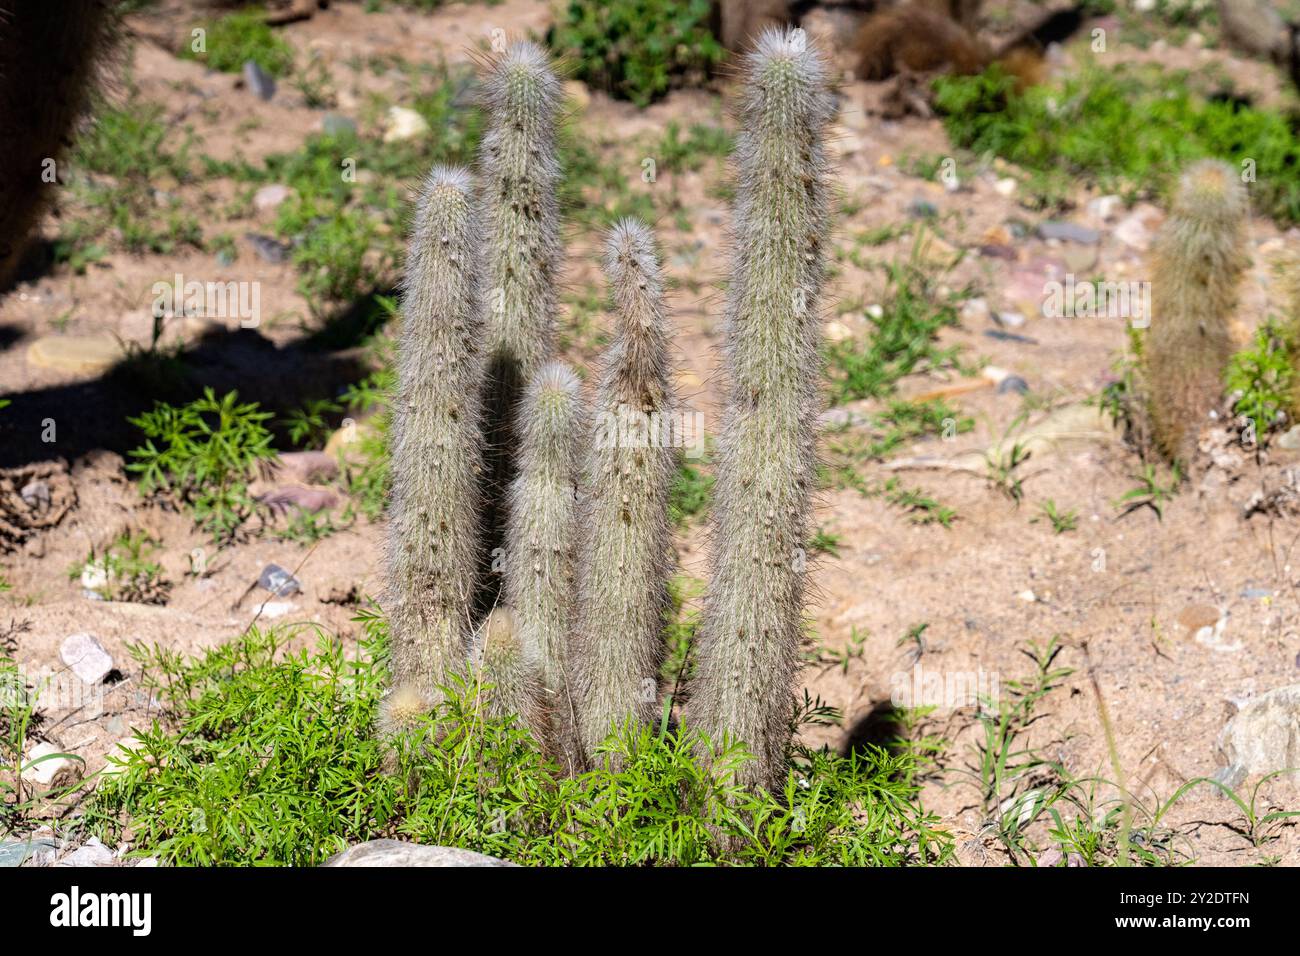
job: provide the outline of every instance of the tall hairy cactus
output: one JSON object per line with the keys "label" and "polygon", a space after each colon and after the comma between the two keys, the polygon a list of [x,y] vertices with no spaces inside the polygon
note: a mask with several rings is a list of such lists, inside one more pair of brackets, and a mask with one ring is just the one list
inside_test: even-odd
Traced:
{"label": "tall hairy cactus", "polygon": [[735,154],[736,178],[732,271],[726,310],[725,365],[730,381],[720,438],[714,510],[713,574],[698,636],[698,670],[687,715],[691,724],[719,743],[725,734],[746,744],[755,759],[742,765],[740,783],[778,789],[783,779],[804,606],[804,550],[816,472],[816,424],[819,411],[820,341],[818,302],[824,279],[830,214],[828,168],[822,139],[835,108],[824,61],[797,33],[768,30],[742,62],[743,90]]}
{"label": "tall hairy cactus", "polygon": [[576,707],[569,680],[568,644],[573,612],[574,565],[576,542],[576,491],[582,409],[579,379],[568,366],[553,362],[543,367],[530,383],[520,410],[520,473],[511,486],[506,537],[505,595],[507,603],[515,609],[521,645],[536,657],[540,671],[541,698],[546,711],[552,745],[558,759],[571,773],[582,764],[577,738]]}
{"label": "tall hairy cactus", "polygon": [[663,655],[662,633],[669,604],[667,586],[674,558],[668,515],[668,499],[679,455],[662,430],[676,412],[668,365],[668,346],[662,275],[650,230],[638,221],[624,220],[611,229],[606,246],[605,270],[614,305],[615,334],[599,384],[595,409],[597,429],[583,478],[582,541],[578,574],[578,612],[572,650],[581,744],[588,759],[613,728],[627,721],[650,722],[656,717],[657,679]]}
{"label": "tall hairy cactus", "polygon": [[[410,242],[397,355],[398,382],[392,421],[392,496],[387,546],[389,619],[394,692],[389,698],[404,712],[412,712],[412,694],[431,707],[450,673],[465,669],[473,627],[472,604],[478,564],[481,460],[480,392],[483,368],[479,246],[482,222],[469,173],[462,169],[435,167],[423,183]],[[400,724],[396,714],[387,714],[388,725]]]}
{"label": "tall hairy cactus", "polygon": [[87,108],[99,74],[111,58],[117,35],[117,15],[111,0],[65,0],[59,3],[44,3],[27,0],[0,0],[0,139],[5,145],[0,152],[0,277],[0,289],[6,285],[17,268],[29,233],[43,210],[56,169],[48,165],[51,160],[57,163],[71,140],[74,124]]}
{"label": "tall hairy cactus", "polygon": [[[487,500],[484,512],[485,556],[489,561],[503,540],[504,512],[498,503],[514,477],[516,466],[512,453],[517,444],[516,411],[524,386],[551,356],[556,298],[556,280],[561,266],[562,248],[557,191],[560,174],[556,148],[556,120],[563,89],[545,53],[533,43],[516,42],[491,63],[484,82],[487,126],[480,148],[481,201],[486,211],[484,306],[488,372],[484,383]],[[479,601],[482,610],[494,604],[499,583],[488,574]]]}
{"label": "tall hairy cactus", "polygon": [[1202,160],[1189,167],[1180,180],[1169,213],[1152,251],[1152,322],[1142,347],[1143,373],[1153,434],[1160,451],[1171,460],[1187,462],[1195,451],[1199,428],[1222,398],[1224,371],[1234,348],[1229,323],[1236,304],[1241,277],[1248,264],[1245,229],[1249,206],[1245,190],[1234,167],[1220,161]]}

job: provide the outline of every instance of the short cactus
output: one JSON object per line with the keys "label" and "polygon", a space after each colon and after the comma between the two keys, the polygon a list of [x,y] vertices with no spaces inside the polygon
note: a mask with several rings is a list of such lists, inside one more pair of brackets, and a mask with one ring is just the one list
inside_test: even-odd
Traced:
{"label": "short cactus", "polygon": [[1241,277],[1248,264],[1245,229],[1249,206],[1244,187],[1232,165],[1205,159],[1188,168],[1180,180],[1168,216],[1154,246],[1152,264],[1152,321],[1142,346],[1142,373],[1154,439],[1159,450],[1171,461],[1187,463],[1196,450],[1199,428],[1222,400],[1224,372],[1234,347],[1229,323],[1235,308]]}
{"label": "short cactus", "polygon": [[[545,53],[533,43],[514,43],[492,63],[485,79],[486,130],[480,146],[481,201],[486,213],[484,301],[488,372],[484,384],[487,499],[484,512],[485,556],[491,561],[504,538],[505,509],[499,505],[517,470],[512,451],[517,447],[516,409],[526,383],[551,358],[557,281],[563,255],[557,192],[560,175],[556,149],[556,121],[563,90]],[[484,611],[495,603],[500,581],[487,574],[478,602]]]}
{"label": "short cactus", "polygon": [[388,587],[386,606],[389,618],[393,682],[405,695],[416,694],[431,706],[451,673],[464,671],[473,627],[472,602],[478,563],[481,448],[479,387],[483,373],[478,244],[482,233],[470,175],[462,169],[436,167],[428,174],[420,194],[409,251],[397,353],[397,386],[392,419],[392,496],[387,547]]}
{"label": "short cactus", "polygon": [[497,606],[485,619],[476,638],[475,656],[480,683],[483,690],[484,714],[494,719],[514,715],[518,717],[522,725],[540,739],[546,736],[546,714],[542,704],[542,693],[540,681],[540,662],[534,648],[526,647],[522,640],[517,618],[513,610],[506,606]]}
{"label": "short cactus", "polygon": [[605,270],[614,305],[615,334],[598,387],[595,411],[598,420],[582,483],[582,543],[578,568],[578,607],[575,636],[571,646],[581,742],[589,760],[613,728],[630,719],[648,723],[656,717],[657,679],[663,655],[662,631],[669,606],[668,581],[674,561],[667,501],[677,468],[678,452],[662,427],[674,419],[675,399],[669,374],[667,328],[661,271],[650,230],[637,221],[624,220],[611,229],[606,246]]}
{"label": "short cactus", "polygon": [[583,412],[578,378],[568,366],[553,362],[543,367],[531,382],[521,407],[520,426],[521,438],[519,475],[511,485],[506,540],[505,596],[518,618],[520,641],[539,660],[542,698],[548,714],[552,745],[557,757],[571,773],[582,764],[576,734],[576,706],[569,684],[568,644],[573,612],[577,466],[580,456],[580,423]]}
{"label": "short cactus", "polygon": [[698,671],[687,712],[688,722],[718,743],[726,736],[744,743],[755,758],[739,770],[741,784],[779,789],[783,781],[804,607],[805,545],[816,472],[816,431],[821,367],[819,301],[824,279],[830,217],[828,165],[822,142],[835,108],[825,63],[800,32],[768,30],[742,62],[741,128],[735,145],[736,185],[732,270],[726,313],[725,365],[730,381],[720,438],[714,511],[713,573],[698,635]]}

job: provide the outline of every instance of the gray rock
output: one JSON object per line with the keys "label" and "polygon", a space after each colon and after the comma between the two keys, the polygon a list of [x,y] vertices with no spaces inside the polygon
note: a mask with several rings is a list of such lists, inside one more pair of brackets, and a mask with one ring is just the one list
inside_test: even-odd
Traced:
{"label": "gray rock", "polygon": [[51,500],[51,494],[49,486],[45,481],[35,480],[24,485],[20,491],[20,496],[30,509],[49,505]]}
{"label": "gray rock", "polygon": [[337,114],[329,113],[324,116],[321,121],[322,130],[326,135],[335,136],[355,135],[357,131],[357,125],[355,121],[348,117]]}
{"label": "gray rock", "polygon": [[1046,221],[1038,225],[1039,235],[1045,239],[1055,239],[1089,245],[1094,245],[1100,241],[1100,233],[1096,230],[1073,223],[1058,221]]}
{"label": "gray rock", "polygon": [[12,842],[0,843],[0,867],[17,867],[22,865],[30,859],[45,857],[58,849],[58,843],[52,840],[38,838],[20,842]]}
{"label": "gray rock", "polygon": [[932,203],[924,199],[918,198],[911,201],[906,208],[906,213],[914,218],[927,219],[933,218],[937,216],[939,212],[938,208]]}
{"label": "gray rock", "polygon": [[285,597],[302,591],[300,582],[288,571],[275,564],[269,564],[264,567],[259,576],[258,585],[276,596]]}
{"label": "gray rock", "polygon": [[292,247],[271,237],[255,233],[246,233],[246,237],[252,245],[257,256],[270,264],[281,264],[288,260]]}
{"label": "gray rock", "polygon": [[112,866],[115,862],[114,852],[102,844],[98,838],[91,837],[86,843],[66,856],[56,862],[55,866],[66,867],[91,867]]}
{"label": "gray rock", "polygon": [[996,386],[996,393],[1001,394],[1014,393],[1023,395],[1029,391],[1029,387],[1026,381],[1021,377],[1014,375],[1009,375]]}
{"label": "gray rock", "polygon": [[276,91],[276,84],[274,78],[254,60],[244,62],[242,69],[242,75],[245,83],[252,92],[265,102],[272,99]]}
{"label": "gray rock", "polygon": [[113,668],[113,659],[93,634],[79,633],[66,637],[60,647],[60,655],[64,663],[84,682],[92,685],[101,683]]}
{"label": "gray rock", "polygon": [[[1291,768],[1300,768],[1300,684],[1291,684],[1260,695],[1244,703],[1220,734],[1217,747],[1227,763],[1215,776],[1227,785],[1234,788],[1247,778]],[[1300,774],[1290,775],[1293,782],[1300,780]]]}
{"label": "gray rock", "polygon": [[428,846],[387,839],[379,839],[352,846],[328,859],[323,865],[327,867],[489,867],[498,866],[513,867],[517,864],[463,849],[439,846]]}
{"label": "gray rock", "polygon": [[1037,345],[1038,341],[1033,338],[1015,333],[1005,331],[998,329],[986,329],[983,333],[985,336],[998,341],[1006,341],[1032,345]]}

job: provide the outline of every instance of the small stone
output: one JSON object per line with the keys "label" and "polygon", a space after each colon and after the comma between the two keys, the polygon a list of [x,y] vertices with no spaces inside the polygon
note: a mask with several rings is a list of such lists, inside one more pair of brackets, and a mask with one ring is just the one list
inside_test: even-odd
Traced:
{"label": "small stone", "polygon": [[91,837],[87,842],[66,856],[56,862],[55,866],[66,867],[93,867],[112,866],[115,861],[114,853],[96,837]]}
{"label": "small stone", "polygon": [[[1227,723],[1218,740],[1218,749],[1228,763],[1216,776],[1228,786],[1237,787],[1244,779],[1300,766],[1300,684],[1293,684],[1266,692],[1244,703],[1236,715]],[[1290,775],[1291,783],[1295,783],[1295,775]]]}
{"label": "small stone", "polygon": [[1141,212],[1134,212],[1121,221],[1114,229],[1114,237],[1125,245],[1139,251],[1145,251],[1150,247],[1152,240],[1152,233],[1146,224],[1146,216]]}
{"label": "small stone", "polygon": [[990,318],[990,309],[985,299],[977,297],[966,300],[963,304],[959,313],[962,323],[980,324]]}
{"label": "small stone", "polygon": [[284,597],[302,592],[301,584],[292,574],[276,564],[272,563],[265,566],[260,573],[258,580],[258,585],[278,597]]}
{"label": "small stone", "polygon": [[21,487],[20,496],[29,508],[47,507],[51,501],[51,494],[49,486],[46,482],[39,480],[34,480]]}
{"label": "small stone", "polygon": [[1255,600],[1270,599],[1273,595],[1271,590],[1262,588],[1246,588],[1241,592],[1241,596],[1246,599]]}
{"label": "small stone", "polygon": [[428,134],[430,130],[429,124],[420,113],[408,108],[399,106],[393,106],[388,110],[383,137],[383,143],[394,143],[422,137]]}
{"label": "small stone", "polygon": [[55,335],[38,338],[27,348],[27,362],[37,368],[85,374],[99,374],[116,364],[123,356],[122,348],[116,339],[108,336],[69,336]]}
{"label": "small stone", "polygon": [[1295,450],[1300,449],[1300,425],[1295,425],[1276,439],[1276,443],[1282,448],[1289,450]]}
{"label": "small stone", "polygon": [[355,135],[357,131],[357,124],[353,119],[339,114],[328,113],[321,118],[321,129],[324,134],[337,137]]}
{"label": "small stone", "polygon": [[1024,326],[1027,320],[1024,315],[1018,312],[1012,311],[995,312],[992,316],[995,322],[1007,328],[1018,328]]}
{"label": "small stone", "polygon": [[256,613],[258,617],[268,619],[274,619],[285,616],[296,609],[296,605],[290,602],[282,602],[268,601],[259,606]]}
{"label": "small stone", "polygon": [[991,339],[999,341],[1012,342],[1030,345],[1039,345],[1038,340],[1031,337],[1009,332],[999,329],[985,329],[982,334]]}
{"label": "small stone", "polygon": [[60,647],[60,655],[63,661],[83,682],[93,685],[100,684],[113,668],[113,659],[95,636],[87,633],[76,633],[65,638]]}
{"label": "small stone", "polygon": [[906,213],[914,218],[923,219],[929,219],[937,217],[939,210],[934,204],[924,199],[917,198],[912,200],[906,207]]}
{"label": "small stone", "polygon": [[511,867],[517,865],[494,857],[459,848],[436,846],[428,846],[389,839],[378,839],[353,846],[329,858],[323,865],[329,867],[492,867],[500,866]]}
{"label": "small stone", "polygon": [[253,198],[254,207],[260,211],[273,210],[283,203],[293,192],[291,188],[282,184],[271,184],[258,189]]}
{"label": "small stone", "polygon": [[1034,603],[1038,601],[1038,598],[1032,590],[1025,590],[1017,594],[1018,599],[1026,603]]}
{"label": "small stone", "polygon": [[865,313],[874,320],[878,320],[882,318],[884,314],[883,306],[877,303],[873,303],[866,308]]}
{"label": "small stone", "polygon": [[314,514],[331,509],[337,505],[339,499],[330,489],[304,487],[300,485],[281,485],[257,496],[256,500],[267,507],[274,514],[282,514],[294,509]]}
{"label": "small stone", "polygon": [[81,763],[64,756],[54,756],[66,752],[61,748],[49,742],[41,742],[33,745],[28,752],[21,775],[23,779],[35,784],[53,789],[59,789],[74,785],[81,777]]}
{"label": "small stone", "polygon": [[1039,224],[1038,233],[1044,239],[1053,239],[1090,245],[1098,243],[1100,239],[1100,233],[1096,230],[1073,223],[1061,221],[1047,221]]}
{"label": "small stone", "polygon": [[255,233],[246,233],[245,238],[252,244],[255,254],[262,260],[271,264],[283,264],[289,257],[292,247],[271,237]]}
{"label": "small stone", "polygon": [[250,91],[264,101],[272,100],[277,88],[274,78],[254,60],[248,60],[243,64],[242,75],[244,82]]}
{"label": "small stone", "polygon": [[16,867],[21,866],[30,859],[34,861],[57,850],[59,844],[54,840],[32,838],[25,841],[0,843],[0,867]]}
{"label": "small stone", "polygon": [[1115,217],[1123,206],[1123,201],[1121,197],[1113,194],[1094,198],[1088,202],[1086,209],[1089,214],[1104,222],[1109,222]]}
{"label": "small stone", "polygon": [[1017,192],[1018,184],[1016,180],[1012,178],[1004,178],[996,181],[993,187],[998,194],[1005,197],[1011,197]]}
{"label": "small stone", "polygon": [[1023,378],[1013,375],[1009,375],[1000,382],[996,388],[996,393],[1001,394],[1014,393],[1022,395],[1028,393],[1029,387],[1027,383]]}

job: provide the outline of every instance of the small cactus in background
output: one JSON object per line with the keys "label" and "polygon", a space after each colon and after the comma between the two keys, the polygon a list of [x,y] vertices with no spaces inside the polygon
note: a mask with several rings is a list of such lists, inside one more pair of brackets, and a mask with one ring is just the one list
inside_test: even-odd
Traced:
{"label": "small cactus in background", "polygon": [[756,759],[741,766],[739,783],[779,790],[784,780],[804,605],[805,543],[816,473],[816,431],[821,363],[818,303],[823,283],[830,217],[828,167],[823,144],[825,129],[835,110],[824,60],[804,43],[803,33],[768,30],[742,62],[743,88],[735,161],[737,171],[733,231],[733,261],[726,313],[725,366],[731,379],[720,437],[714,512],[713,573],[698,635],[698,669],[687,714],[689,723],[719,744],[725,735],[744,743]]}
{"label": "small cactus in background", "polygon": [[540,662],[533,648],[527,647],[522,640],[517,618],[513,610],[506,606],[497,606],[484,620],[477,638],[475,651],[485,716],[497,719],[517,715],[523,727],[527,729],[540,741],[546,737],[546,715],[542,705],[542,694],[540,680]]}
{"label": "small cactus in background", "polygon": [[[486,130],[480,146],[481,202],[486,212],[484,303],[488,370],[484,384],[484,436],[486,444],[485,560],[492,561],[504,538],[505,510],[499,503],[517,471],[512,451],[518,446],[515,418],[525,384],[551,358],[557,281],[563,253],[557,192],[560,175],[556,146],[556,121],[563,90],[545,53],[534,44],[520,41],[491,63],[485,79]],[[478,605],[483,611],[495,604],[500,582],[491,573],[484,576]]]}
{"label": "small cactus in background", "polygon": [[408,709],[412,693],[431,708],[450,673],[465,669],[473,627],[472,602],[478,563],[481,454],[480,391],[483,369],[478,250],[482,232],[470,175],[464,170],[436,166],[424,182],[417,207],[402,298],[402,324],[397,353],[397,386],[392,419],[392,498],[387,542],[389,623],[394,691],[387,699]]}
{"label": "small cactus in background", "polygon": [[570,688],[567,644],[572,623],[576,529],[576,464],[580,459],[580,418],[583,414],[579,380],[568,366],[553,362],[543,367],[531,382],[520,410],[520,473],[511,486],[506,541],[505,596],[517,615],[520,643],[539,660],[542,698],[548,717],[552,748],[564,767],[574,773],[582,764],[576,733],[576,705]]}
{"label": "small cactus in background", "polygon": [[650,230],[639,222],[624,219],[611,230],[606,247],[605,270],[614,306],[615,334],[599,384],[595,409],[597,428],[583,477],[581,511],[582,540],[578,570],[578,607],[575,636],[570,648],[582,746],[589,759],[614,727],[633,720],[650,723],[656,716],[657,679],[664,649],[662,633],[669,605],[668,582],[674,559],[667,501],[676,472],[678,452],[662,428],[674,420],[675,402],[669,374],[667,330],[662,277]]}
{"label": "small cactus in background", "polygon": [[1245,230],[1249,204],[1236,170],[1226,163],[1203,159],[1187,169],[1180,180],[1168,216],[1155,243],[1152,262],[1152,321],[1142,346],[1142,374],[1154,439],[1159,451],[1172,461],[1187,463],[1195,451],[1200,427],[1222,399],[1224,372],[1234,347],[1229,323],[1237,302],[1239,282],[1248,264]]}

